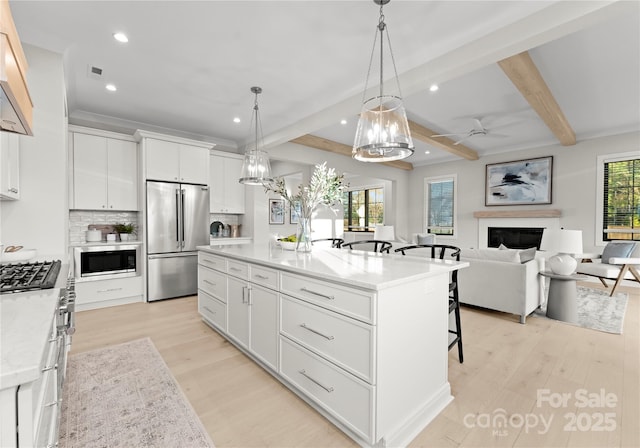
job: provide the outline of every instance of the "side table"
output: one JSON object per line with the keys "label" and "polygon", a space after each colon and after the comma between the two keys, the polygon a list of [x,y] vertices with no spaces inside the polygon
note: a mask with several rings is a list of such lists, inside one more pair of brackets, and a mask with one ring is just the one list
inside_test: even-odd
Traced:
{"label": "side table", "polygon": [[577,294],[576,281],[586,279],[588,276],[577,274],[565,275],[561,275],[548,271],[541,271],[540,275],[550,278],[546,313],[547,317],[554,319],[576,324],[578,323],[577,306]]}

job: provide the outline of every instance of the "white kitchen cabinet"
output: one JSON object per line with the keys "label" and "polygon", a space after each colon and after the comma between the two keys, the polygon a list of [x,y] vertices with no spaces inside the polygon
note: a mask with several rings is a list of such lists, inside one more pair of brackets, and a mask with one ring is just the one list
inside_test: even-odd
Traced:
{"label": "white kitchen cabinet", "polygon": [[[205,320],[234,340],[235,342],[271,368],[277,371],[278,349],[278,273],[274,270],[233,260],[225,262],[223,258],[201,252],[199,252],[199,311]],[[223,319],[226,303],[226,321]]]}
{"label": "white kitchen cabinet", "polygon": [[73,209],[104,210],[137,210],[137,147],[134,141],[124,140],[97,135],[74,132],[71,140],[73,145]]}
{"label": "white kitchen cabinet", "polygon": [[238,181],[240,176],[243,160],[241,156],[229,154],[223,154],[211,151],[210,160],[210,213],[245,214],[245,186]]}
{"label": "white kitchen cabinet", "polygon": [[143,301],[143,281],[141,276],[133,276],[129,277],[117,278],[102,280],[76,281],[76,311],[81,311]]}
{"label": "white kitchen cabinet", "polygon": [[209,151],[207,147],[195,146],[163,140],[149,138],[145,140],[146,150],[146,177],[150,180],[157,180],[181,182],[196,184],[209,184]]}
{"label": "white kitchen cabinet", "polygon": [[0,199],[16,200],[20,198],[19,171],[19,135],[7,132],[0,132]]}

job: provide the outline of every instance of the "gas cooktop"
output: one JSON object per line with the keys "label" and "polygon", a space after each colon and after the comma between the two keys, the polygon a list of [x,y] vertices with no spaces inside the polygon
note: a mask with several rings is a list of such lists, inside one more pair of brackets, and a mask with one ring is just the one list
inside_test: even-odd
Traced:
{"label": "gas cooktop", "polygon": [[27,291],[46,289],[50,289],[54,287],[61,267],[61,260],[26,263],[21,263],[0,265],[0,294]]}

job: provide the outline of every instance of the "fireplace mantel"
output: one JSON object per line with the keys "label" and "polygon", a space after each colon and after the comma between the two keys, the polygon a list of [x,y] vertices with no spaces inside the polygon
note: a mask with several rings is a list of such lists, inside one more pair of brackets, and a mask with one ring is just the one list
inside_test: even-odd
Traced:
{"label": "fireplace mantel", "polygon": [[561,216],[561,210],[557,209],[548,209],[544,210],[485,210],[473,212],[474,218],[557,218]]}

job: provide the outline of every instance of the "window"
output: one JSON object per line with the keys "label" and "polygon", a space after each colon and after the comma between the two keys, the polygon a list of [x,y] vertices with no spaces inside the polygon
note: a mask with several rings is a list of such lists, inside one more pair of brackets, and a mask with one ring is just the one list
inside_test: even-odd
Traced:
{"label": "window", "polygon": [[384,224],[384,189],[380,187],[367,189],[349,191],[344,193],[344,231],[373,231],[376,224]]}
{"label": "window", "polygon": [[640,234],[625,231],[640,231],[640,159],[637,154],[626,154],[599,157],[599,181],[603,190],[599,193],[601,204],[599,211],[601,218],[601,224],[598,228],[603,242],[622,239],[640,241]]}
{"label": "window", "polygon": [[455,199],[456,191],[456,175],[450,175],[433,178],[425,178],[425,232],[440,235],[446,235],[453,236],[455,233],[456,215],[456,203]]}

